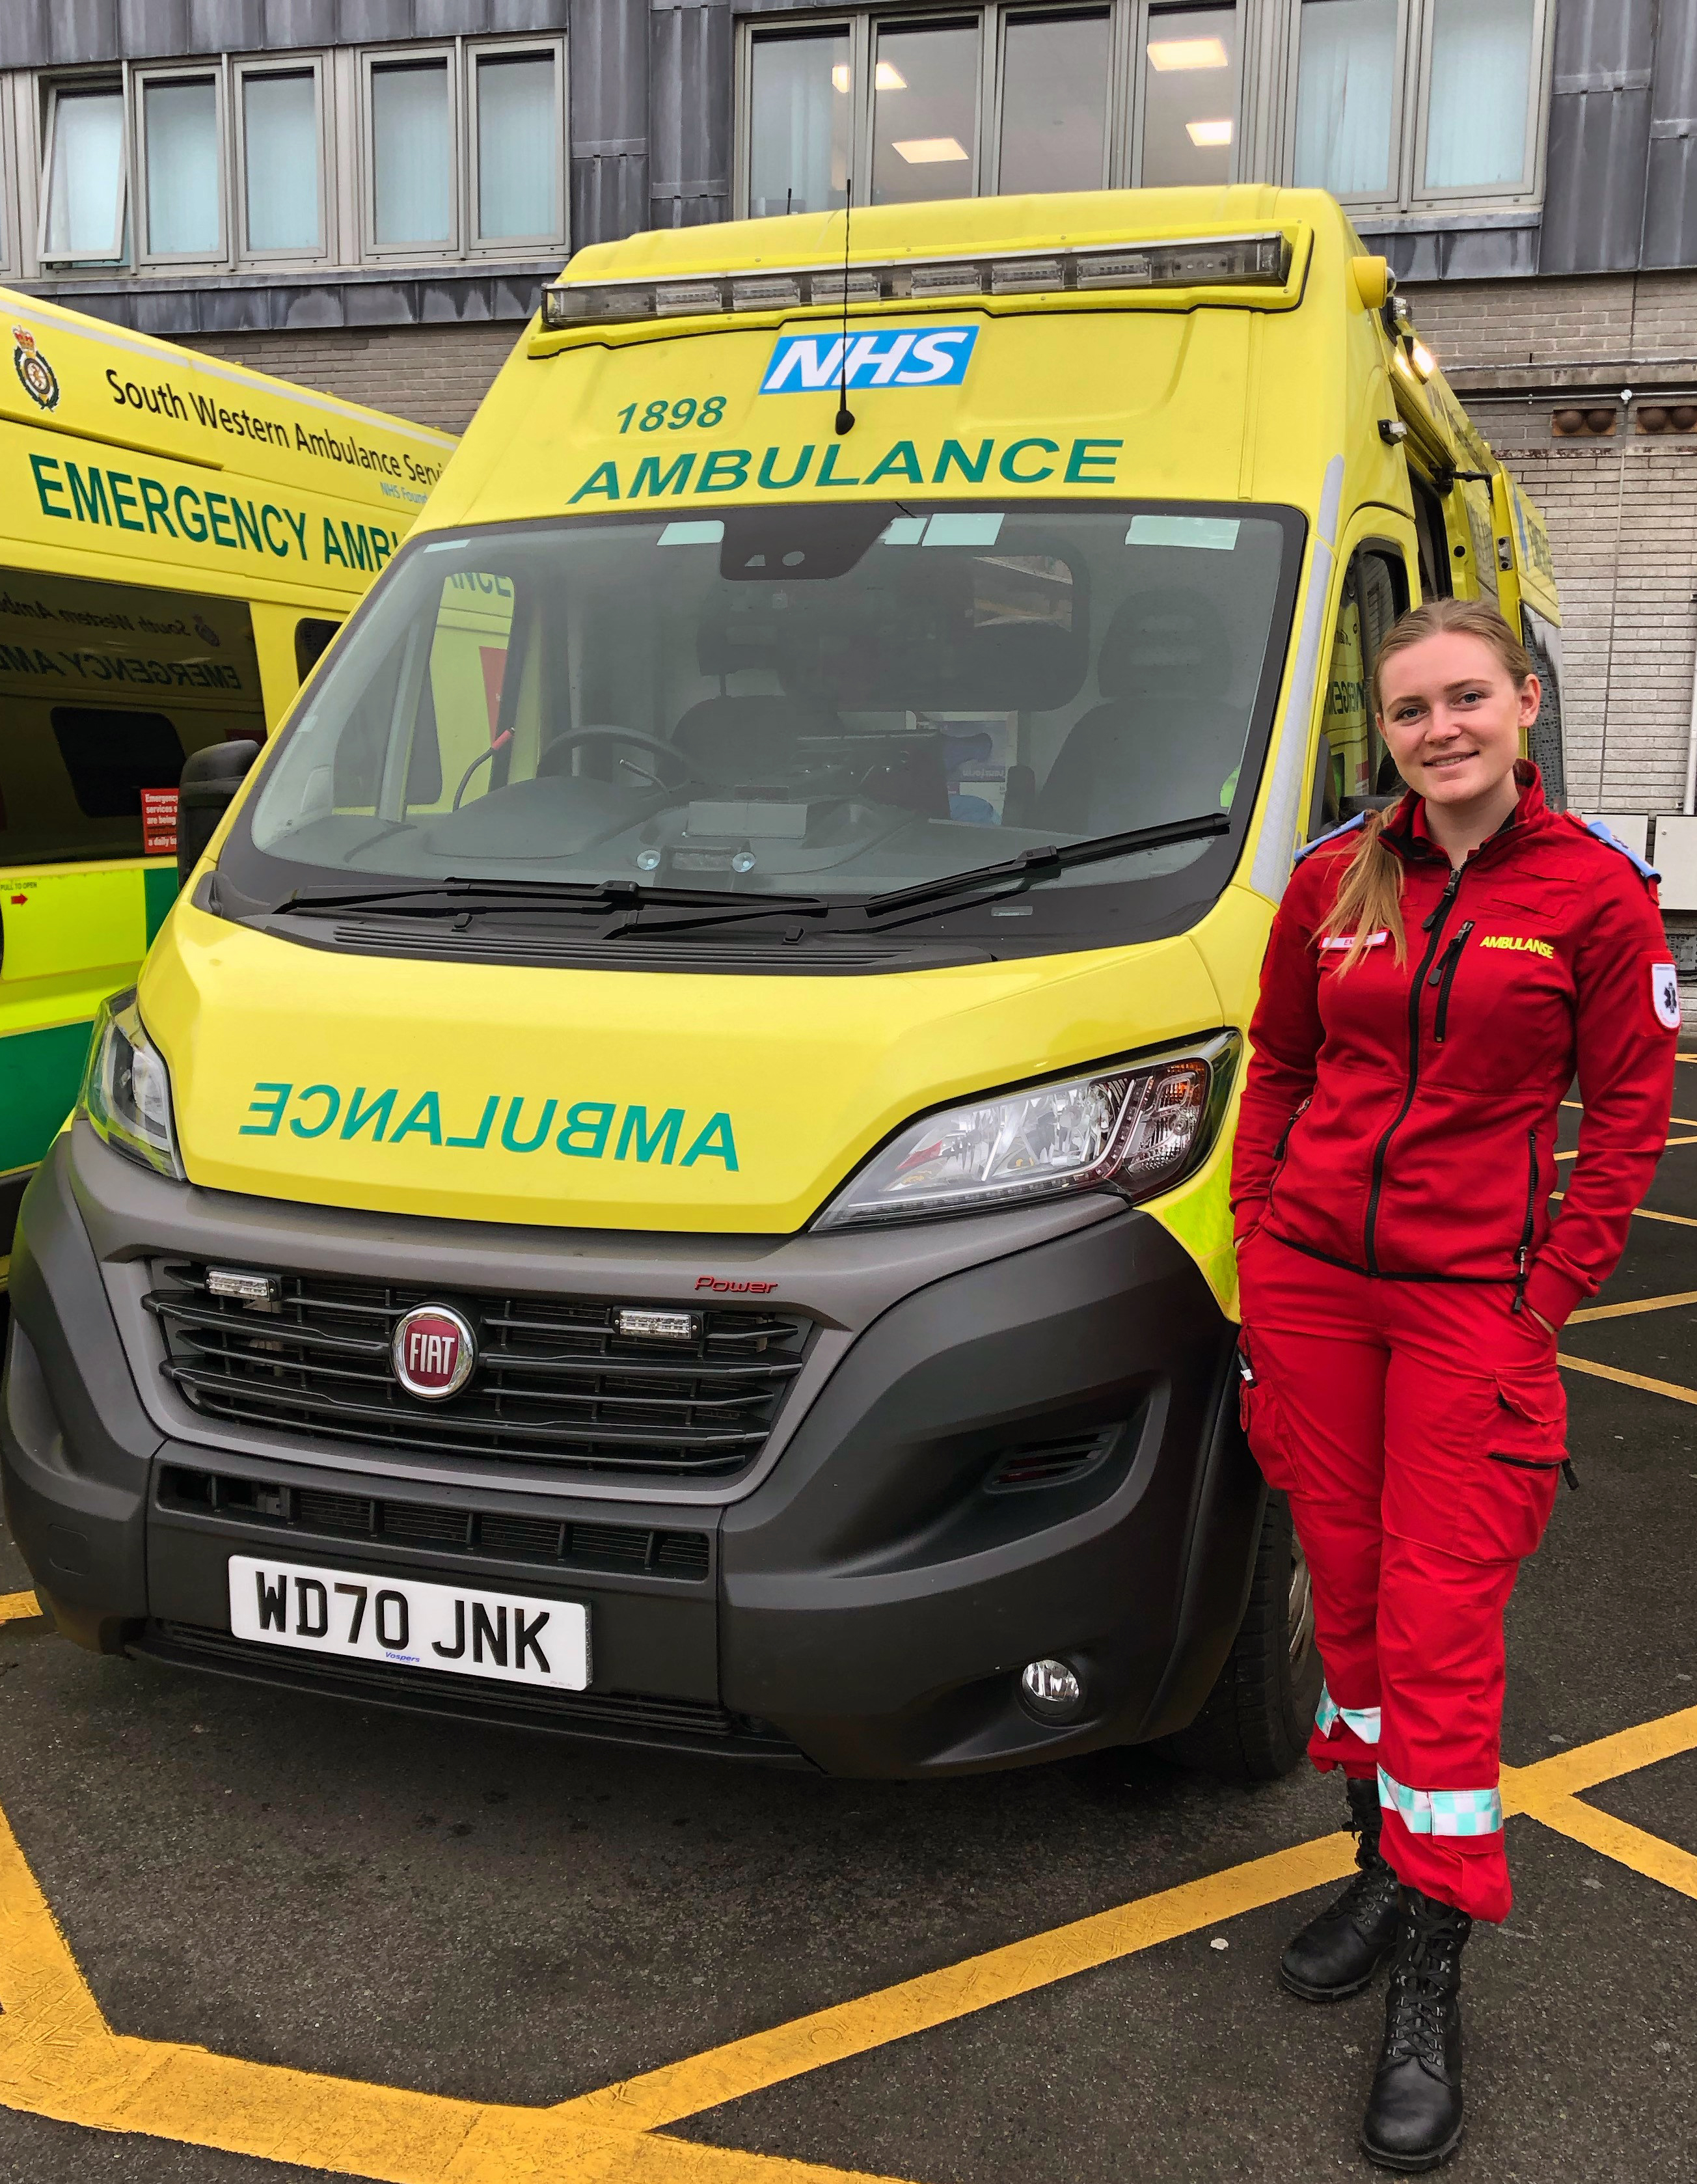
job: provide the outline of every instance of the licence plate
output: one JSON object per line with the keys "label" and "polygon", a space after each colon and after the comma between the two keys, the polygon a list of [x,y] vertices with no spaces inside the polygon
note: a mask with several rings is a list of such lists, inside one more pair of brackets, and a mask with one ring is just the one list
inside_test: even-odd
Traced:
{"label": "licence plate", "polygon": [[565,1690],[584,1690],[590,1681],[588,1609],[584,1604],[520,1597],[413,1579],[233,1556],[227,1563],[231,1632],[241,1639],[311,1652]]}

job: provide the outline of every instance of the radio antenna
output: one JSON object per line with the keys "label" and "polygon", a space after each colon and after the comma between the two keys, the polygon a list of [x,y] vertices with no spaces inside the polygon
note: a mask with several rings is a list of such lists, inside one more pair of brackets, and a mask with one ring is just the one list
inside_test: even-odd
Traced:
{"label": "radio antenna", "polygon": [[835,421],[835,431],[838,436],[844,436],[854,428],[856,421],[848,404],[848,306],[849,259],[853,198],[853,181],[850,176],[846,179],[842,337],[839,385],[839,404]]}

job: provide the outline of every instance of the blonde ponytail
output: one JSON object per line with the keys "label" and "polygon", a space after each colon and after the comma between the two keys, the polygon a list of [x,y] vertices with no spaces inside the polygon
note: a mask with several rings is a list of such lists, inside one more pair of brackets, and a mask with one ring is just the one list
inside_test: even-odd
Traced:
{"label": "blonde ponytail", "polygon": [[1383,931],[1388,934],[1399,967],[1407,962],[1407,944],[1400,907],[1404,874],[1401,859],[1381,839],[1387,813],[1372,810],[1366,816],[1360,839],[1339,882],[1333,906],[1318,929],[1321,939],[1349,933],[1353,942],[1338,965],[1338,975],[1349,971],[1360,958],[1373,933]]}

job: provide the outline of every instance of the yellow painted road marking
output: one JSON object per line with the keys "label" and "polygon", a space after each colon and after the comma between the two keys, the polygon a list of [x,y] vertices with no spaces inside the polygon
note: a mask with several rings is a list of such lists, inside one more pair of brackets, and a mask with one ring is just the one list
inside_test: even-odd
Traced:
{"label": "yellow painted road marking", "polygon": [[[515,2184],[515,2179],[571,2179],[571,2184],[868,2184],[851,2173],[656,2136],[654,2126],[1090,1968],[1341,1876],[1352,1862],[1349,1838],[1332,1835],[994,1952],[548,2110],[466,2102],[247,2062],[186,2046],[116,2035],[106,2022],[2,1814],[0,1817],[0,2103],[92,2127],[153,2136],[394,2184]],[[1697,1747],[1697,1706],[1503,1774],[1505,1804],[1688,1894],[1697,1859],[1578,1802],[1575,1792]]]}
{"label": "yellow painted road marking", "polygon": [[726,2045],[565,2104],[561,2111],[649,2131],[816,2069],[940,2025],[1343,1877],[1354,1868],[1354,1839],[1342,1833],[1315,1840],[1021,1941]]}
{"label": "yellow painted road marking", "polygon": [[1540,1823],[1684,1895],[1697,1900],[1697,1856],[1574,1798],[1553,1800],[1533,1814]]}
{"label": "yellow painted road marking", "polygon": [[35,1594],[31,1591],[0,1596],[0,1625],[13,1620],[37,1617],[42,1613]]}
{"label": "yellow painted road marking", "polygon": [[1697,1305],[1697,1290],[1631,1301],[1588,1307],[1571,1312],[1566,1324],[1572,1325],[1591,1321]]}
{"label": "yellow painted road marking", "polygon": [[3,1815],[0,1821],[0,2105],[102,2130],[131,2132],[393,2184],[516,2184],[516,2179],[570,2179],[573,2184],[865,2184],[852,2172],[606,2129],[556,2110],[461,2101],[228,2058],[192,2046],[119,2036],[107,2024]]}
{"label": "yellow painted road marking", "polygon": [[1697,1405],[1697,1390],[1652,1378],[1643,1376],[1614,1367],[1559,1352],[1557,1362],[1561,1367],[1693,1405]]}
{"label": "yellow painted road marking", "polygon": [[1605,1783],[1697,1749],[1697,1705],[1543,1759],[1527,1768],[1503,1769],[1505,1809],[1527,1812],[1549,1797],[1576,1796]]}

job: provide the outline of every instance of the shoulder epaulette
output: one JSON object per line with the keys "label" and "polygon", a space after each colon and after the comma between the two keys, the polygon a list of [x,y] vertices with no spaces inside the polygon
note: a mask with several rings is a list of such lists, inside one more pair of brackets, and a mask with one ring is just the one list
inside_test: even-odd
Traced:
{"label": "shoulder epaulette", "polygon": [[1659,882],[1661,876],[1657,871],[1622,841],[1600,820],[1583,820],[1576,814],[1569,814],[1586,833],[1625,856],[1640,877],[1648,881]]}
{"label": "shoulder epaulette", "polygon": [[1339,840],[1342,837],[1360,830],[1365,826],[1366,814],[1362,812],[1305,844],[1298,853],[1294,862],[1299,864],[1327,844]]}

